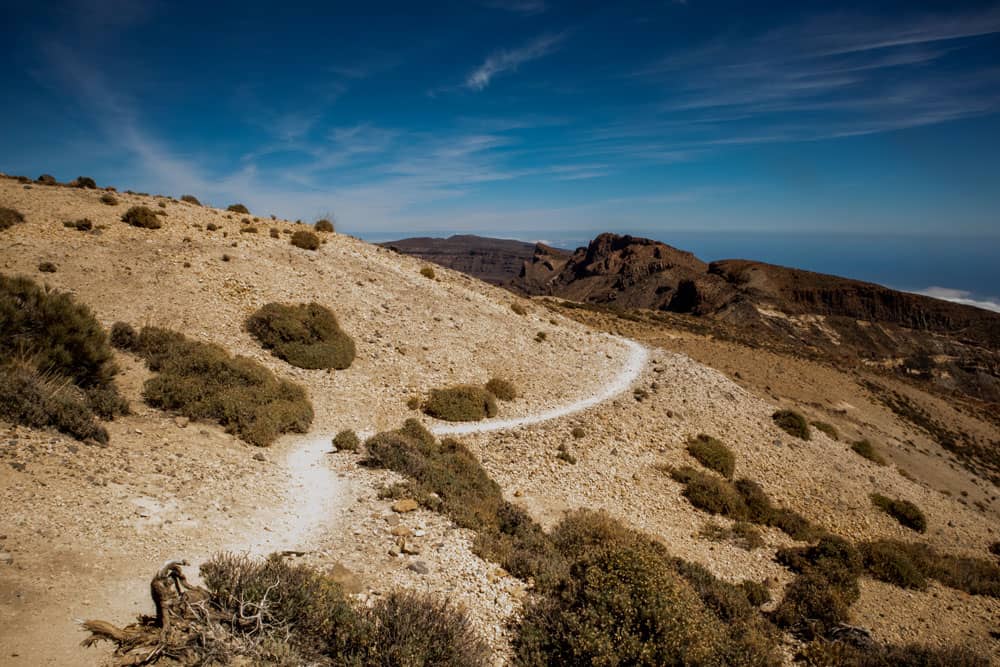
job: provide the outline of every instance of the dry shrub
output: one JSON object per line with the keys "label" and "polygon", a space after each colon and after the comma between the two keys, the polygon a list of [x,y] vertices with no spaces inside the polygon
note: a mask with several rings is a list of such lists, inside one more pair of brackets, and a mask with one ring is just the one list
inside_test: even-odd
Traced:
{"label": "dry shrub", "polygon": [[253,226],[245,226],[240,228],[240,233],[249,234],[256,234],[259,230]]}
{"label": "dry shrub", "polygon": [[316,221],[314,225],[314,230],[317,232],[328,233],[332,233],[335,231],[333,223],[328,219],[324,218]]}
{"label": "dry shrub", "polygon": [[832,425],[826,422],[820,421],[812,421],[811,425],[818,430],[824,433],[834,441],[839,441],[839,434],[836,428]]}
{"label": "dry shrub", "polygon": [[30,363],[14,361],[0,364],[0,417],[9,422],[35,428],[50,427],[80,440],[92,439],[102,444],[108,442],[108,434],[105,428],[96,422],[94,412],[87,402],[85,394],[76,386],[57,376],[42,374]]}
{"label": "dry shrub", "polygon": [[24,222],[25,219],[23,214],[14,209],[6,207],[0,207],[0,231],[5,230],[16,224]]}
{"label": "dry shrub", "polygon": [[714,541],[728,541],[748,551],[763,547],[765,543],[759,529],[748,521],[735,521],[732,526],[726,527],[714,522],[710,522],[704,525],[699,533],[701,537]]}
{"label": "dry shrub", "polygon": [[93,228],[93,222],[87,218],[83,218],[75,221],[65,221],[63,224],[64,227],[74,229],[78,231],[91,231]]}
{"label": "dry shrub", "polygon": [[268,446],[283,432],[306,432],[313,419],[313,411],[302,386],[278,378],[268,369],[252,359],[232,356],[219,346],[190,340],[178,333],[155,327],[143,327],[133,349],[157,375],[146,381],[143,393],[145,400],[152,406],[177,412],[192,419],[209,419],[217,421],[230,432],[253,445]]}
{"label": "dry shrub", "polygon": [[927,588],[927,579],[917,562],[912,558],[908,550],[898,542],[890,540],[880,540],[859,545],[859,549],[867,573],[874,578],[904,588],[923,590]]}
{"label": "dry shrub", "polygon": [[120,218],[125,222],[133,226],[148,229],[158,229],[162,227],[162,223],[159,218],[156,212],[145,206],[133,206]]}
{"label": "dry shrub", "polygon": [[85,189],[96,189],[97,187],[96,183],[93,178],[82,176],[80,176],[70,183],[70,186]]}
{"label": "dry shrub", "polygon": [[990,658],[969,647],[958,646],[946,647],[933,647],[914,644],[885,646],[870,642],[862,646],[858,646],[842,641],[829,641],[818,639],[806,645],[795,658],[808,667],[988,667],[991,663]]}
{"label": "dry shrub", "polygon": [[206,224],[206,230],[211,231],[215,231],[219,229],[219,227],[215,222],[210,222]]}
{"label": "dry shrub", "polygon": [[313,251],[317,250],[320,244],[318,236],[310,231],[300,230],[293,233],[290,240],[291,244],[299,248]]}
{"label": "dry shrub", "polygon": [[54,176],[47,174],[43,174],[38,177],[36,182],[43,185],[57,185],[58,183]]}
{"label": "dry shrub", "polygon": [[429,395],[422,407],[424,413],[436,418],[448,421],[476,421],[496,416],[497,412],[496,400],[492,393],[481,387],[473,385],[457,385],[452,387],[431,390]]}
{"label": "dry shrub", "polygon": [[849,608],[860,596],[857,580],[862,568],[862,557],[851,544],[842,538],[831,535],[823,535],[816,545],[807,547],[782,549],[777,552],[777,560],[800,575],[787,586],[784,597],[773,613],[774,620],[781,627],[790,629],[808,639],[825,636],[836,626],[849,620]]}
{"label": "dry shrub", "polygon": [[854,452],[867,459],[881,466],[885,466],[886,462],[884,458],[877,453],[871,442],[867,438],[853,442],[850,447]]}
{"label": "dry shrub", "polygon": [[110,206],[114,206],[118,204],[118,200],[113,194],[109,193],[103,193],[100,198],[100,202]]}
{"label": "dry shrub", "polygon": [[424,277],[430,279],[434,279],[436,276],[435,272],[433,268],[428,266],[420,268],[420,274]]}
{"label": "dry shrub", "polygon": [[358,451],[360,445],[360,441],[356,433],[352,430],[341,430],[332,440],[332,444],[337,451],[349,451],[354,452]]}
{"label": "dry shrub", "polygon": [[576,426],[571,430],[571,434],[574,439],[583,439],[586,435],[586,430],[582,427]]}
{"label": "dry shrub", "polygon": [[707,468],[716,472],[728,479],[732,479],[735,469],[735,456],[729,448],[716,438],[703,434],[688,441],[687,448],[688,453]]}
{"label": "dry shrub", "polygon": [[39,272],[46,273],[55,273],[57,270],[57,266],[53,263],[49,261],[43,261],[38,264],[37,269]]}
{"label": "dry shrub", "polygon": [[273,227],[269,229],[269,233],[270,237],[276,239],[280,238],[280,232],[278,228]]}
{"label": "dry shrub", "polygon": [[312,369],[325,369],[332,368],[340,370],[348,368],[355,359],[356,351],[353,339],[341,329],[335,315],[328,309],[316,302],[306,304],[287,305],[275,303],[266,304],[247,319],[247,329],[265,348],[270,349],[275,356],[299,368]]}
{"label": "dry shrub", "polygon": [[194,196],[189,194],[185,194],[180,197],[180,200],[197,206],[202,206],[201,202]]}
{"label": "dry shrub", "polygon": [[810,435],[809,424],[803,416],[797,412],[790,410],[778,410],[771,416],[776,425],[787,433],[803,440],[810,440]]}
{"label": "dry shrub", "polygon": [[919,589],[923,587],[925,579],[934,579],[943,585],[975,595],[1000,597],[1000,567],[988,560],[939,553],[930,545],[892,540],[881,540],[865,544],[860,547],[868,573],[875,578],[902,587]]}
{"label": "dry shrub", "polygon": [[733,484],[715,475],[702,472],[688,466],[670,471],[673,478],[684,485],[683,495],[697,508],[708,512],[736,519],[747,519],[749,515],[747,506],[739,492]]}
{"label": "dry shrub", "polygon": [[903,499],[894,499],[875,493],[870,496],[873,505],[891,516],[904,526],[921,533],[926,532],[927,524],[925,515],[914,503]]}
{"label": "dry shrub", "polygon": [[517,390],[513,383],[505,379],[494,377],[489,380],[485,385],[485,389],[494,395],[498,399],[502,401],[512,401],[516,399],[518,395]]}
{"label": "dry shrub", "polygon": [[520,304],[516,302],[510,304],[511,309],[514,313],[518,315],[523,316],[527,315],[527,310]]}
{"label": "dry shrub", "polygon": [[227,207],[227,211],[243,214],[250,214],[249,209],[244,205],[240,203],[232,204]]}

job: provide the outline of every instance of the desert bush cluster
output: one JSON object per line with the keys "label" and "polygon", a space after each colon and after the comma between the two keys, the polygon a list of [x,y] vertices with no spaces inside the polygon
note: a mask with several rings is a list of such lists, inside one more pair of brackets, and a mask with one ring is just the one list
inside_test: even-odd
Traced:
{"label": "desert bush cluster", "polygon": [[700,434],[687,443],[687,452],[705,467],[718,473],[728,479],[732,479],[735,471],[735,455],[727,446],[717,439],[705,434]]}
{"label": "desert bush cluster", "polygon": [[198,198],[193,195],[185,194],[180,197],[181,201],[192,204],[198,206],[202,205]]}
{"label": "desert bush cluster", "polygon": [[436,276],[435,272],[433,268],[429,266],[425,266],[420,269],[420,274],[424,277],[433,280]]}
{"label": "desert bush cluster", "polygon": [[445,388],[432,389],[421,406],[424,413],[430,416],[447,421],[477,421],[486,418],[494,417],[497,413],[496,397],[486,388],[475,385],[457,385]]}
{"label": "desert bush cluster", "polygon": [[859,455],[881,466],[886,465],[886,461],[875,449],[874,445],[867,439],[862,439],[851,443],[851,449]]}
{"label": "desert bush cluster", "polygon": [[145,206],[132,206],[126,213],[122,215],[122,221],[130,225],[141,228],[150,229],[158,229],[162,227],[162,223],[156,212]]}
{"label": "desert bush cluster", "polygon": [[193,419],[206,419],[216,421],[249,444],[266,447],[284,432],[305,433],[313,419],[313,409],[302,386],[278,378],[264,366],[249,358],[231,355],[220,346],[190,340],[178,332],[147,326],[137,333],[125,333],[127,325],[117,326],[115,340],[145,360],[149,368],[157,374],[145,382],[143,393],[145,401],[154,407],[175,412]]}
{"label": "desert bush cluster", "polygon": [[319,238],[315,233],[304,230],[298,230],[293,233],[290,239],[292,245],[302,249],[315,251],[319,248],[320,242]]}
{"label": "desert bush cluster", "polygon": [[316,232],[327,233],[334,233],[334,226],[332,222],[328,219],[323,218],[316,221],[314,225],[314,229]]}
{"label": "desert bush cluster", "polygon": [[875,493],[870,496],[873,505],[890,515],[903,526],[922,533],[926,531],[927,523],[925,515],[914,503],[901,499],[894,499]]}
{"label": "desert bush cluster", "polygon": [[776,425],[787,433],[799,439],[806,440],[810,440],[810,431],[809,424],[806,420],[800,413],[790,410],[778,410],[771,416]]}
{"label": "desert bush cluster", "polygon": [[114,380],[117,370],[107,335],[88,307],[76,302],[71,295],[48,289],[25,277],[0,276],[0,361],[0,416],[13,422],[38,428],[51,427],[81,440],[92,439],[102,443],[108,443],[107,430],[96,421],[98,417],[109,419],[128,412],[127,402],[119,396]]}
{"label": "desert bush cluster", "polygon": [[266,304],[248,318],[246,326],[249,333],[276,356],[294,366],[306,369],[334,369],[341,370],[350,367],[355,358],[356,350],[354,340],[341,329],[335,316],[328,308],[313,302],[308,304],[287,305],[276,303]]}
{"label": "desert bush cluster", "polygon": [[0,207],[0,231],[6,230],[16,224],[24,222],[25,219],[23,214],[14,209],[6,207]]}
{"label": "desert bush cluster", "polygon": [[859,549],[866,572],[874,578],[900,587],[921,590],[925,588],[929,579],[933,579],[945,586],[976,595],[1000,597],[1000,566],[985,559],[963,557],[940,553],[929,545],[892,540],[879,540],[860,544]]}
{"label": "desert bush cluster", "polygon": [[228,206],[226,211],[248,215],[250,214],[249,209],[244,205],[240,203],[236,203]]}
{"label": "desert bush cluster", "polygon": [[812,421],[810,423],[812,427],[822,432],[835,441],[839,441],[839,434],[836,428],[832,425],[826,422],[820,421]]}

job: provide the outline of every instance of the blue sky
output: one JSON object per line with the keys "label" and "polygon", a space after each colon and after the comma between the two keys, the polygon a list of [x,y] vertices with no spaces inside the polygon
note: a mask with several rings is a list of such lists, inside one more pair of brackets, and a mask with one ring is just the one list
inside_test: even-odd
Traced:
{"label": "blue sky", "polygon": [[[569,243],[608,230],[648,235],[670,242],[673,234],[875,235],[881,238],[945,238],[1000,249],[1000,3],[887,3],[655,1],[618,3],[546,0],[490,0],[432,3],[194,3],[97,0],[77,3],[13,4],[4,9],[3,128],[0,134],[0,170],[10,173],[52,173],[62,180],[88,174],[104,185],[176,195],[190,193],[219,206],[241,200],[257,213],[307,219],[333,212],[341,229],[374,240],[424,233],[472,232]],[[983,273],[954,288],[1000,296],[1000,273]],[[938,284],[930,271],[925,286]]]}

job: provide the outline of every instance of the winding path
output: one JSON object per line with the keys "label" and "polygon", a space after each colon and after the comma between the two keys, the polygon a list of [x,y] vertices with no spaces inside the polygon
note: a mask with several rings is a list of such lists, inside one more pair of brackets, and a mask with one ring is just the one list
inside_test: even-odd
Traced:
{"label": "winding path", "polygon": [[[328,465],[325,458],[330,448],[330,436],[326,434],[311,437],[288,454],[286,463],[291,480],[288,498],[271,532],[257,533],[246,543],[233,546],[259,555],[278,550],[301,548],[316,531],[328,524],[348,495],[345,484]],[[628,358],[620,371],[594,394],[564,405],[518,418],[485,420],[478,422],[455,424],[438,424],[429,428],[436,435],[463,435],[510,429],[537,424],[583,411],[606,401],[626,391],[640,375],[649,358],[648,349],[635,341],[615,336],[609,337],[628,346]],[[372,433],[358,433],[363,439]]]}

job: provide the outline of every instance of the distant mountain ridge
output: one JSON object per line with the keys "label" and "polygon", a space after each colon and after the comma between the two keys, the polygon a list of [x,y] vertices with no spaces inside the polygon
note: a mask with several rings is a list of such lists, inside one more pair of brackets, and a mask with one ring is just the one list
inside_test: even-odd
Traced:
{"label": "distant mountain ridge", "polygon": [[514,240],[490,238],[473,235],[454,235],[447,238],[417,237],[381,243],[380,245],[404,254],[414,255],[426,260],[467,274],[493,284],[504,284],[518,274],[524,262],[532,258],[536,244]]}

